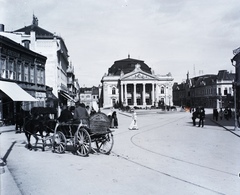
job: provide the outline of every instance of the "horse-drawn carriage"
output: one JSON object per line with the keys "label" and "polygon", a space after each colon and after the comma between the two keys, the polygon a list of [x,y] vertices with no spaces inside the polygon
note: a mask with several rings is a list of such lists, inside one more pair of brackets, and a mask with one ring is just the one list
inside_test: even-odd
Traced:
{"label": "horse-drawn carriage", "polygon": [[46,146],[52,147],[52,151],[58,153],[63,153],[67,150],[67,146],[72,146],[75,153],[81,156],[87,156],[91,152],[98,152],[106,154],[109,154],[111,151],[114,143],[112,131],[110,129],[110,121],[106,114],[100,112],[96,113],[90,117],[87,124],[86,124],[81,121],[76,121],[72,120],[68,122],[61,123],[55,119],[51,119],[47,116],[50,114],[56,114],[55,110],[47,108],[35,108],[31,110],[31,118],[25,123],[24,128],[25,133],[28,141],[28,148],[31,149],[30,138],[32,134],[36,139],[35,148],[37,147],[38,141],[40,139],[42,139],[42,150],[44,151]]}
{"label": "horse-drawn carriage", "polygon": [[114,143],[112,131],[109,129],[110,125],[110,121],[106,114],[99,112],[92,115],[89,119],[88,124],[84,124],[81,120],[79,124],[78,122],[72,121],[65,123],[57,123],[54,133],[53,138],[53,151],[59,153],[64,153],[66,149],[68,144],[72,145],[76,153],[81,156],[87,156],[91,151],[103,153],[108,155],[111,151]]}

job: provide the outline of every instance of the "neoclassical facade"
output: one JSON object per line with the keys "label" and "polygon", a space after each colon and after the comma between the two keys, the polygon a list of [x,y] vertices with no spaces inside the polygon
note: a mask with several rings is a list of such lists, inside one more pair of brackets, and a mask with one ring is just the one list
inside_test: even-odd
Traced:
{"label": "neoclassical facade", "polygon": [[123,60],[115,61],[113,65],[109,68],[108,73],[103,76],[101,81],[102,83],[102,93],[101,95],[103,108],[108,108],[112,107],[117,104],[124,106],[137,107],[144,108],[153,106],[157,108],[160,101],[166,105],[172,105],[172,93],[173,79],[170,73],[163,75],[158,75],[154,73],[149,66],[144,63],[144,61],[140,60],[133,59],[128,56],[128,58]]}

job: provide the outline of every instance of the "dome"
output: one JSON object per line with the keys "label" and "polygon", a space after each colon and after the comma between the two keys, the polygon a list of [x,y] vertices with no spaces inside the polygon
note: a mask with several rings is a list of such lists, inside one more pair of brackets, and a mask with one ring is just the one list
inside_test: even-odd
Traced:
{"label": "dome", "polygon": [[150,74],[151,74],[151,68],[147,65],[144,62],[144,61],[134,59],[130,58],[126,58],[128,59],[119,60],[114,62],[114,64],[110,67],[108,71],[108,75],[121,75],[121,71],[125,74],[126,74],[133,71],[135,69],[135,65],[138,64],[142,65],[140,66],[141,70]]}

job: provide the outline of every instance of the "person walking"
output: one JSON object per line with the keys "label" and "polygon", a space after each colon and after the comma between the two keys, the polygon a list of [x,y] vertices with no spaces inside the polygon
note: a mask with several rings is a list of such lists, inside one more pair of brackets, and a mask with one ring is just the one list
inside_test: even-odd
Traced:
{"label": "person walking", "polygon": [[133,110],[132,119],[132,121],[129,127],[129,130],[138,130],[137,121],[137,116],[135,110]]}
{"label": "person walking", "polygon": [[214,120],[218,121],[218,116],[219,114],[216,108],[214,108],[213,113],[213,120]]}
{"label": "person walking", "polygon": [[198,114],[196,109],[192,114],[193,127],[194,126],[196,126],[196,119]]}
{"label": "person walking", "polygon": [[112,122],[111,127],[114,128],[118,128],[118,120],[116,111],[115,110],[112,114],[112,118],[111,116],[112,121],[110,122]]}
{"label": "person walking", "polygon": [[200,109],[199,120],[199,126],[197,127],[201,127],[200,126],[204,127],[205,111],[204,108],[202,108]]}

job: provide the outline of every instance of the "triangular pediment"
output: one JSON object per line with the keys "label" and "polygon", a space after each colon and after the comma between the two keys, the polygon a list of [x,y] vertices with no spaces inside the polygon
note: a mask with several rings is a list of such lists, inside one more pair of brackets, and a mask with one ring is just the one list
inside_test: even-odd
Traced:
{"label": "triangular pediment", "polygon": [[129,73],[122,76],[121,80],[156,80],[156,77],[153,75],[147,73],[141,70],[137,71],[134,71]]}

